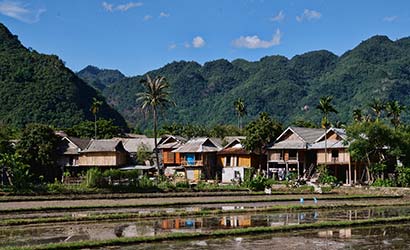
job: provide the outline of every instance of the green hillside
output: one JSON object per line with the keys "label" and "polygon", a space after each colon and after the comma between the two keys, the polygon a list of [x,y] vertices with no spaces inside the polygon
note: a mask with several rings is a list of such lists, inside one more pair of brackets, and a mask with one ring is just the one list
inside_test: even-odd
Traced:
{"label": "green hillside", "polygon": [[[253,63],[239,58],[231,62],[223,59],[208,62],[203,65],[193,62],[180,61],[170,63],[159,69],[148,72],[151,76],[161,75],[167,78],[171,86],[172,97],[177,106],[163,112],[165,122],[198,123],[209,125],[225,123],[236,124],[236,118],[233,106],[234,99],[241,97],[245,100],[248,112],[247,121],[257,116],[259,112],[265,111],[286,125],[300,119],[311,120],[319,124],[320,114],[315,108],[320,97],[326,95],[334,95],[334,104],[340,113],[333,116],[332,121],[350,122],[353,109],[361,108],[365,111],[373,98],[384,100],[398,100],[404,104],[410,106],[410,67],[410,38],[404,38],[393,42],[387,36],[375,36],[363,42],[353,49],[339,56],[325,50],[309,52],[289,59],[282,56],[267,56]],[[148,120],[135,101],[135,94],[143,89],[139,81],[143,76],[122,79],[105,87],[102,93],[107,99],[129,122],[145,126]]]}
{"label": "green hillside", "polygon": [[100,69],[94,66],[89,65],[77,73],[77,77],[78,76],[85,81],[95,88],[99,90],[103,90],[104,88],[125,78],[125,77],[120,71],[116,70],[104,69]]}
{"label": "green hillside", "polygon": [[[69,127],[84,120],[93,120],[93,115],[90,110],[93,96],[104,100],[94,89],[79,78],[69,69],[64,64],[57,56],[40,54],[34,50],[26,49],[19,41],[5,26],[0,23],[0,122],[14,126],[21,127],[28,123],[43,123],[52,125],[58,127]],[[116,124],[126,128],[126,122],[119,113],[113,109],[104,101],[98,116],[109,119],[114,119]]]}

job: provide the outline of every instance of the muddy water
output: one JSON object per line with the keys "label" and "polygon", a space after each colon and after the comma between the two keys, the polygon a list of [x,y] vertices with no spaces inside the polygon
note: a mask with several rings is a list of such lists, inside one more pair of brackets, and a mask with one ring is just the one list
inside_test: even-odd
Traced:
{"label": "muddy water", "polygon": [[410,225],[398,225],[400,226],[377,227],[371,227],[363,229],[356,229],[346,228],[333,230],[317,231],[310,231],[307,233],[293,233],[283,234],[236,237],[229,237],[218,239],[183,241],[176,241],[159,243],[117,247],[111,249],[132,250],[130,249],[143,250],[165,249],[178,250],[205,250],[224,249],[243,250],[247,249],[252,250],[279,249],[292,249],[297,250],[301,249],[328,250],[373,250],[383,249],[406,250],[410,249]]}
{"label": "muddy water", "polygon": [[[410,215],[410,207],[390,207],[380,208],[376,208],[349,210],[316,210],[294,213],[280,213],[276,212],[268,213],[259,213],[237,214],[233,213],[228,215],[223,215],[200,217],[157,218],[153,219],[132,220],[109,222],[85,223],[60,223],[56,225],[52,224],[4,227],[0,229],[0,246],[9,246],[31,244],[39,244],[55,242],[68,242],[84,240],[99,240],[112,239],[120,237],[151,236],[174,232],[195,232],[208,231],[218,229],[223,229],[242,228],[260,226],[276,226],[309,223],[313,223],[322,221],[352,220]],[[224,207],[224,209],[233,209],[236,207]]]}

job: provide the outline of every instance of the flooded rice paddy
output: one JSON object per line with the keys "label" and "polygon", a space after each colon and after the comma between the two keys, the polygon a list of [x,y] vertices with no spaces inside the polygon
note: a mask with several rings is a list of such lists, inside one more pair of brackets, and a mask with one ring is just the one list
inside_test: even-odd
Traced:
{"label": "flooded rice paddy", "polygon": [[406,250],[410,249],[410,225],[406,225],[361,228],[345,228],[333,230],[312,230],[307,232],[280,234],[268,234],[255,236],[233,237],[228,237],[216,239],[197,240],[177,241],[116,247],[111,249],[132,250],[144,250],[165,249],[178,250],[176,249],[191,250],[205,250],[224,249],[243,250],[286,249],[301,250],[299,249],[320,250],[375,250],[379,249],[396,250]]}
{"label": "flooded rice paddy", "polygon": [[[276,212],[250,213],[242,214],[237,211],[245,207],[224,206],[213,209],[231,210],[233,213],[208,216],[171,217],[144,219],[134,219],[98,222],[78,223],[80,222],[57,223],[17,226],[5,226],[0,229],[0,247],[65,242],[69,242],[85,240],[104,240],[122,237],[153,236],[176,232],[203,232],[221,229],[243,228],[261,226],[276,226],[322,222],[327,221],[340,221],[405,216],[410,215],[410,207],[382,207],[359,209],[308,210],[300,212]],[[175,243],[175,249],[180,249],[176,245],[184,243],[183,249],[212,249],[213,244],[228,244],[221,249],[266,249],[251,245],[260,243],[260,247],[278,244],[286,238],[252,238],[248,239],[258,239],[247,242],[247,238],[233,239],[229,238],[217,240]],[[296,248],[285,248],[289,249],[344,249],[346,241],[339,243],[340,239],[359,240],[354,237],[356,229],[347,229],[345,230],[327,231],[310,234],[300,234],[292,236],[302,240],[296,240],[306,245],[322,244],[323,236],[337,248]],[[183,210],[190,210],[199,211],[205,208],[193,207],[187,207]],[[174,212],[180,208],[166,208],[169,212]],[[150,210],[144,210],[140,212],[150,213]],[[365,248],[346,248],[350,249],[367,249]],[[136,249],[135,248],[123,248],[125,249]],[[234,247],[239,244],[238,248]]]}

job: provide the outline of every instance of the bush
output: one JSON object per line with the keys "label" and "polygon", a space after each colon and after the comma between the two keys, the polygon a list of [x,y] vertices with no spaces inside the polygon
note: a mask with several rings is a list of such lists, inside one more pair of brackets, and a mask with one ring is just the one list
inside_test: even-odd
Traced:
{"label": "bush", "polygon": [[103,186],[104,181],[102,172],[97,168],[92,168],[87,171],[86,176],[85,183],[86,187],[90,188],[101,187]]}
{"label": "bush", "polygon": [[147,175],[145,175],[141,177],[138,181],[138,188],[143,189],[151,189],[157,186],[155,184]]}
{"label": "bush", "polygon": [[410,185],[410,169],[409,167],[401,166],[397,166],[396,171],[397,169],[397,184],[401,186],[402,187],[409,187]]}
{"label": "bush", "polygon": [[326,165],[320,165],[319,167],[318,165],[319,179],[319,183],[324,184],[335,184],[337,182],[337,178],[329,173],[329,172]]}
{"label": "bush", "polygon": [[187,181],[180,181],[182,182],[177,182],[176,184],[176,188],[190,188],[189,182]]}
{"label": "bush", "polygon": [[375,180],[372,184],[372,186],[379,187],[392,187],[396,186],[396,184],[394,180],[388,179],[383,179],[379,178]]}
{"label": "bush", "polygon": [[265,189],[268,185],[267,184],[267,180],[269,180],[265,177],[262,177],[264,176],[258,174],[253,178],[244,182],[244,186],[253,191],[261,191]]}

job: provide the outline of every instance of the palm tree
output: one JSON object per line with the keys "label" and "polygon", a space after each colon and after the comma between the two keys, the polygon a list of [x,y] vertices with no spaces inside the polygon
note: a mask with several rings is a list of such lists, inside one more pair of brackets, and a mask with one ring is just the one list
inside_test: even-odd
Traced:
{"label": "palm tree", "polygon": [[159,162],[158,150],[157,139],[158,113],[158,109],[167,105],[168,104],[172,103],[169,98],[169,93],[167,90],[169,86],[168,82],[166,81],[165,77],[158,76],[153,79],[147,74],[146,79],[141,81],[145,87],[144,91],[137,93],[137,102],[141,102],[142,106],[141,105],[142,109],[148,109],[153,112],[154,132],[154,138],[155,150],[154,148],[155,153],[157,169],[159,174],[162,174]]}
{"label": "palm tree", "polygon": [[332,106],[331,102],[333,99],[333,97],[331,96],[325,96],[320,98],[319,103],[316,108],[320,110],[322,114],[322,126],[325,130],[325,165],[327,165],[327,129],[330,124],[328,119],[328,115],[331,113],[333,113],[337,114],[339,112]]}
{"label": "palm tree", "polygon": [[238,116],[238,128],[241,129],[242,129],[242,117],[246,115],[247,113],[245,104],[242,98],[238,98],[234,103],[235,110]]}
{"label": "palm tree", "polygon": [[363,114],[361,109],[356,109],[354,110],[353,111],[353,118],[355,122],[362,122],[364,118],[363,119]]}
{"label": "palm tree", "polygon": [[99,111],[101,104],[102,106],[102,101],[98,100],[97,98],[93,97],[91,106],[90,110],[94,115],[94,129],[95,135],[94,139],[98,138],[97,137],[97,114]]}
{"label": "palm tree", "polygon": [[376,121],[379,121],[382,112],[385,108],[386,107],[384,103],[378,99],[373,99],[372,103],[370,105],[371,110],[373,111],[376,117]]}
{"label": "palm tree", "polygon": [[397,101],[388,101],[386,105],[387,116],[390,117],[391,117],[391,122],[396,129],[400,124],[401,122],[401,113],[407,108],[403,105],[402,105]]}

